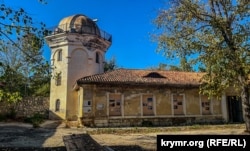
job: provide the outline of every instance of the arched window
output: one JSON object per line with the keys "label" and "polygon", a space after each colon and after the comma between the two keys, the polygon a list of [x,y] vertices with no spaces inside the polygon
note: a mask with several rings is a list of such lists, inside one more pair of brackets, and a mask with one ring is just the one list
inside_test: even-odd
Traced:
{"label": "arched window", "polygon": [[60,111],[60,99],[57,99],[56,102],[55,107],[55,111],[58,112]]}
{"label": "arched window", "polygon": [[62,61],[62,50],[59,50],[57,54],[57,61]]}
{"label": "arched window", "polygon": [[96,52],[96,63],[100,63],[100,60],[98,52]]}

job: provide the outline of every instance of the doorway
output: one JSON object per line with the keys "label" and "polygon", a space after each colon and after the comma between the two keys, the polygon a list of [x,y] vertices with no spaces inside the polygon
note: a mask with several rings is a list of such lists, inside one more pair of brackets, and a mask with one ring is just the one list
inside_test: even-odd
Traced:
{"label": "doorway", "polygon": [[235,123],[242,122],[243,122],[243,117],[242,102],[240,98],[235,96],[228,96],[227,99],[227,105],[229,118],[229,122]]}

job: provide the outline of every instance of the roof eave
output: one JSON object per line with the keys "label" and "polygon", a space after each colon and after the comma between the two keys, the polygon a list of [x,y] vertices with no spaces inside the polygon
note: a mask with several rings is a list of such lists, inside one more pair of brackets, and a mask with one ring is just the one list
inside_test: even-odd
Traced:
{"label": "roof eave", "polygon": [[122,85],[126,85],[129,86],[127,85],[136,86],[155,86],[172,87],[187,87],[191,88],[200,87],[200,84],[176,84],[166,83],[168,84],[164,83],[165,84],[159,83],[148,83],[132,82],[134,83],[130,82],[120,82],[116,81],[112,82],[104,82],[90,81],[86,81],[84,82],[80,82],[78,83],[80,87],[83,85],[87,84],[96,85],[113,85],[115,86],[120,85],[118,86]]}

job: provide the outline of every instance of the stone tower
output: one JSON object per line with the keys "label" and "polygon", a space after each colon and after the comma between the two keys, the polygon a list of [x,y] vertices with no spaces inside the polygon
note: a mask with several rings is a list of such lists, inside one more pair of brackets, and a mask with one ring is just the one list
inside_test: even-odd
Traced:
{"label": "stone tower", "polygon": [[53,69],[52,72],[51,84],[50,93],[50,119],[76,119],[78,112],[78,104],[77,102],[78,98],[77,92],[73,91],[73,87],[76,81],[80,78],[91,75],[102,73],[104,72],[104,66],[105,54],[111,43],[112,38],[111,35],[99,29],[96,23],[91,19],[84,15],[77,14],[72,16],[67,17],[61,20],[58,26],[50,30],[49,31],[49,35],[45,37],[46,41],[51,49],[51,65]]}

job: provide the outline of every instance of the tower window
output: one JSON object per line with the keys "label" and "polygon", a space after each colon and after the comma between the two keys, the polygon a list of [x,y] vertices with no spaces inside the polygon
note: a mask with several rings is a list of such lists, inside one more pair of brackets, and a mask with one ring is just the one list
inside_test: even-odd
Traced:
{"label": "tower window", "polygon": [[100,60],[99,55],[96,51],[96,63],[100,63]]}
{"label": "tower window", "polygon": [[62,61],[62,50],[59,50],[57,56],[57,61]]}
{"label": "tower window", "polygon": [[61,82],[62,78],[61,73],[58,73],[55,78],[55,83],[57,86],[61,85]]}
{"label": "tower window", "polygon": [[60,111],[60,99],[57,99],[56,102],[55,107],[55,111],[58,112]]}

